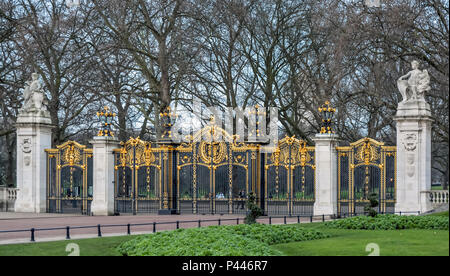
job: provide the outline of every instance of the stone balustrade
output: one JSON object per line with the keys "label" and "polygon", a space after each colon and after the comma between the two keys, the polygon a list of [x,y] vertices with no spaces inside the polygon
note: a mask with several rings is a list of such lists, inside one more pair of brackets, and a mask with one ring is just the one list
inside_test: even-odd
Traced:
{"label": "stone balustrade", "polygon": [[447,190],[433,190],[428,192],[430,200],[433,205],[434,206],[438,206],[446,204],[450,203],[449,202],[449,191]]}
{"label": "stone balustrade", "polygon": [[17,189],[15,188],[0,187],[0,212],[5,212],[14,211],[15,202],[17,198]]}

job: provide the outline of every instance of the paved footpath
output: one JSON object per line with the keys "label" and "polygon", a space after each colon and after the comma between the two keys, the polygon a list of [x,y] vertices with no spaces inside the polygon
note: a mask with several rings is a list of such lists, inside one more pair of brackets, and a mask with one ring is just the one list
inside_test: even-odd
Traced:
{"label": "paved footpath", "polygon": [[[101,225],[102,236],[118,236],[127,234],[127,224],[150,224],[148,225],[131,226],[131,234],[144,234],[153,232],[153,222],[161,223],[180,221],[179,228],[189,228],[198,227],[198,220],[216,220],[212,222],[202,222],[201,226],[219,225],[217,219],[221,219],[221,225],[237,224],[239,217],[239,224],[243,223],[244,217],[241,215],[173,215],[169,216],[149,215],[141,215],[133,216],[129,215],[115,216],[88,216],[61,214],[32,214],[10,213],[0,213],[0,245],[5,244],[26,243],[30,242],[31,233],[30,228],[36,228],[35,237],[36,242],[53,241],[66,239],[66,227],[94,226]],[[98,236],[98,228],[70,229],[70,235],[71,239],[75,239],[94,238]],[[168,224],[159,224],[155,227],[157,231],[173,230],[177,228],[175,223]],[[284,218],[272,218],[271,224],[280,224],[284,223]],[[286,217],[286,223],[298,223],[298,217]],[[28,230],[25,232],[1,233],[5,230]],[[268,217],[257,220],[262,223],[269,223]],[[43,231],[38,229],[47,229],[49,228],[65,228],[58,230]],[[309,218],[301,218],[302,223],[309,222]],[[109,227],[106,225],[123,225]],[[183,223],[183,221],[196,221],[194,222],[187,222]]]}

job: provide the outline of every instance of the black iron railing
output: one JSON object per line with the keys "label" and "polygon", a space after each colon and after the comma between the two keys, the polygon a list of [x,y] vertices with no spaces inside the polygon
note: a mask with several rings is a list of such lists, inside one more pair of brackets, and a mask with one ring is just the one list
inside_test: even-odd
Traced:
{"label": "black iron railing", "polygon": [[[36,232],[64,230],[66,231],[66,239],[71,240],[71,230],[82,229],[97,229],[97,237],[102,237],[102,232],[105,228],[126,227],[126,234],[131,235],[133,226],[152,226],[152,230],[151,233],[157,233],[157,225],[174,225],[176,230],[182,228],[183,224],[193,223],[197,224],[197,227],[208,226],[213,226],[212,224],[204,225],[204,223],[215,223],[219,226],[228,221],[235,221],[237,226],[244,221],[243,218],[220,218],[216,219],[196,220],[161,222],[117,224],[109,224],[101,225],[101,224],[89,226],[70,226],[50,228],[36,228],[16,230],[0,230],[0,234],[5,233],[11,233],[30,232],[30,242],[36,242]],[[282,224],[288,224],[288,219],[290,219],[290,224],[296,223],[300,224],[302,222],[301,218],[306,218],[309,223],[318,222],[322,222],[346,218],[355,216],[366,215],[362,213],[355,213],[353,214],[346,214],[345,216],[327,215],[307,216],[303,215],[293,216],[270,216],[258,218],[257,222],[264,223],[273,224],[274,219],[282,219]],[[395,213],[401,215],[409,215],[416,214],[420,215],[420,211],[415,212],[401,212]],[[165,229],[162,231],[169,231],[171,230]],[[114,235],[119,233],[110,233]],[[294,223],[291,219],[295,219]]]}

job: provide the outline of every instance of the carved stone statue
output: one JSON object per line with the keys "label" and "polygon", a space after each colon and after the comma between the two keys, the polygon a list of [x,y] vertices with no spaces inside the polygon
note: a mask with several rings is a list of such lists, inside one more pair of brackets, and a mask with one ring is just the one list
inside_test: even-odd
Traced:
{"label": "carved stone statue", "polygon": [[39,75],[33,72],[31,81],[27,81],[24,91],[24,103],[21,109],[21,113],[28,113],[33,112],[48,111],[44,103],[44,93],[41,86],[39,79]]}
{"label": "carved stone statue", "polygon": [[397,84],[399,90],[403,98],[402,103],[407,101],[414,100],[425,101],[424,96],[425,92],[431,90],[431,87],[429,86],[430,78],[427,70],[419,70],[420,63],[415,60],[411,62],[412,70],[403,76],[398,79]]}

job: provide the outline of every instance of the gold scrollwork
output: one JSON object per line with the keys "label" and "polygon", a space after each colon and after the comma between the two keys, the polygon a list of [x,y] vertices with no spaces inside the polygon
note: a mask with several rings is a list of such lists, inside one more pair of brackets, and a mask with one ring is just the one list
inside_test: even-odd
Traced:
{"label": "gold scrollwork", "polygon": [[363,163],[367,165],[369,164],[376,160],[378,160],[379,157],[377,153],[376,148],[371,145],[370,142],[366,142],[357,149],[356,160],[360,162],[365,162]]}
{"label": "gold scrollwork", "polygon": [[285,166],[288,164],[296,166],[301,166],[303,167],[307,165],[313,167],[313,164],[310,164],[314,157],[310,153],[314,151],[314,147],[308,147],[306,141],[300,140],[295,138],[295,136],[291,137],[288,136],[283,139],[279,141],[278,145],[270,156],[270,159],[274,166],[278,166],[281,164]]}
{"label": "gold scrollwork", "polygon": [[[119,162],[121,167],[125,167],[127,163],[127,152],[126,147],[124,147],[120,149],[119,156]],[[115,166],[115,170],[118,170],[118,166]]]}
{"label": "gold scrollwork", "polygon": [[363,164],[368,165],[371,163],[375,163],[375,162],[380,160],[380,155],[378,151],[379,148],[385,144],[369,138],[366,137],[356,142],[351,144],[352,147],[356,148],[356,152],[355,159],[360,163],[365,163]]}
{"label": "gold scrollwork", "polygon": [[62,161],[66,164],[70,166],[79,165],[82,160],[82,154],[81,149],[77,147],[74,143],[69,143],[66,147],[62,148],[63,153],[61,157]]}
{"label": "gold scrollwork", "polygon": [[120,167],[126,167],[124,166],[134,167],[137,169],[144,166],[145,167],[153,166],[157,167],[160,165],[157,157],[156,159],[155,152],[159,152],[160,148],[153,148],[149,142],[142,141],[139,137],[135,138],[131,138],[126,142],[121,143],[122,148],[115,150],[116,154],[118,154],[118,165],[115,166],[116,171]]}
{"label": "gold scrollwork", "polygon": [[219,164],[223,162],[224,160],[228,159],[227,152],[227,147],[225,143],[226,142],[208,142],[202,141],[199,146],[199,154],[202,161],[206,164],[208,164],[212,162],[215,164]]}
{"label": "gold scrollwork", "polygon": [[311,156],[308,151],[307,145],[305,141],[300,141],[300,146],[298,152],[300,164],[301,167],[304,167],[306,164],[307,163],[311,161]]}
{"label": "gold scrollwork", "polygon": [[234,156],[234,162],[238,164],[246,164],[248,161],[246,156],[241,154],[240,154],[236,156]]}

